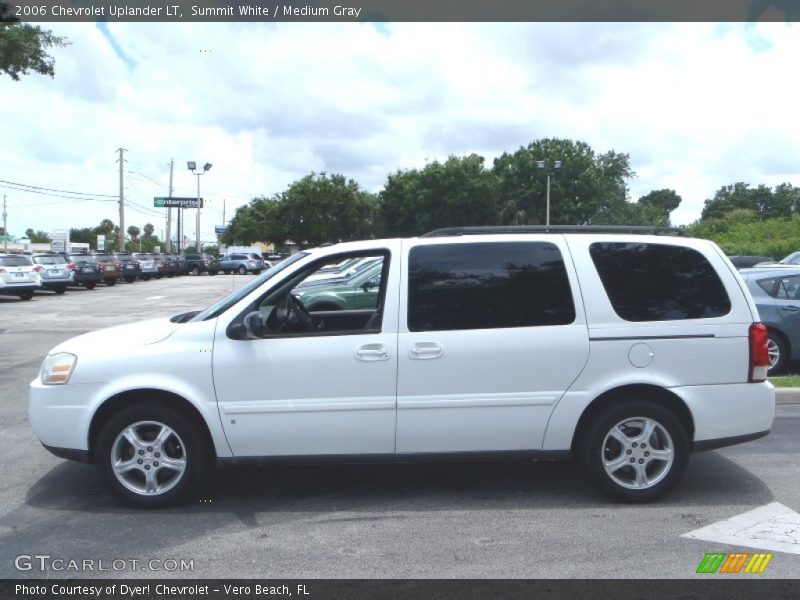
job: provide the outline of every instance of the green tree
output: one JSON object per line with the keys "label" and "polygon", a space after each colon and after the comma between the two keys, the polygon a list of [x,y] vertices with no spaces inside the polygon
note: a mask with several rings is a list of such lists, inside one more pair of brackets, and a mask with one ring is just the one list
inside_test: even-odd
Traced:
{"label": "green tree", "polygon": [[132,225],[128,227],[127,232],[130,237],[132,241],[137,241],[141,232],[141,231],[137,226],[133,225]]}
{"label": "green tree", "polygon": [[762,219],[768,219],[791,216],[800,201],[800,191],[787,183],[777,186],[774,191],[766,185],[760,184],[755,188],[751,188],[749,183],[738,182],[731,185],[723,186],[715,193],[714,197],[705,201],[701,217],[704,220],[724,217],[726,213],[738,209],[752,210]]}
{"label": "green tree", "polygon": [[639,198],[638,203],[644,205],[648,205],[656,208],[668,215],[678,207],[683,199],[674,190],[668,189],[662,189],[660,190],[653,190],[646,195]]}
{"label": "green tree", "polygon": [[372,237],[372,229],[376,208],[375,198],[370,194],[362,190],[355,181],[346,179],[342,174],[327,175],[326,173],[317,174],[313,173],[292,184],[279,198],[279,215],[286,237],[302,247],[315,246],[323,243],[362,239]]}
{"label": "green tree", "polygon": [[484,158],[475,154],[464,157],[451,156],[444,162],[433,161],[420,170],[412,169],[397,172],[389,176],[384,188],[379,195],[380,224],[384,234],[390,236],[411,236],[442,227],[491,225],[497,223],[499,206],[499,183],[492,171],[484,168]]}
{"label": "green tree", "polygon": [[[544,224],[546,220],[546,188],[547,170],[538,168],[538,161],[544,161],[551,173],[550,224],[578,224],[603,223],[612,218],[616,209],[625,209],[628,179],[634,176],[629,164],[629,155],[610,151],[599,155],[585,142],[562,139],[538,139],[510,154],[506,153],[494,160],[494,172],[500,180],[500,205],[499,218],[502,224]],[[559,169],[552,168],[556,161],[562,162]]]}
{"label": "green tree", "polygon": [[228,224],[225,232],[220,236],[221,242],[227,245],[249,245],[257,241],[270,242],[277,244],[283,243],[287,236],[281,222],[279,202],[278,198],[269,199],[264,197],[254,198],[249,204],[238,208],[234,216]]}
{"label": "green tree", "polygon": [[26,237],[33,243],[47,243],[51,242],[51,240],[46,232],[42,231],[35,231],[31,228],[26,230]]}
{"label": "green tree", "polygon": [[5,0],[0,0],[0,71],[9,75],[13,80],[18,81],[21,75],[25,75],[32,71],[45,75],[54,76],[54,58],[47,53],[49,49],[55,47],[63,47],[69,44],[66,38],[53,35],[51,31],[45,30],[40,27],[27,24],[20,24],[11,11],[11,5]]}

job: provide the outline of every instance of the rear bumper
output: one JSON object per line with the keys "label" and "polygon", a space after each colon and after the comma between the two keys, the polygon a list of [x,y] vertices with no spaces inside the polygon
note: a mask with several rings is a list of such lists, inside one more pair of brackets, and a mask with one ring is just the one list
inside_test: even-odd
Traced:
{"label": "rear bumper", "polygon": [[42,289],[42,285],[38,283],[28,283],[24,284],[14,285],[13,284],[0,287],[0,294],[5,295],[16,295],[29,291],[34,291]]}
{"label": "rear bumper", "polygon": [[771,432],[767,430],[761,432],[725,438],[720,438],[711,440],[695,441],[692,446],[692,453],[707,451],[730,446],[755,440],[764,437]]}
{"label": "rear bumper", "polygon": [[676,387],[669,389],[684,401],[692,416],[694,432],[693,448],[700,450],[737,444],[766,435],[772,427],[775,411],[775,390],[770,382]]}

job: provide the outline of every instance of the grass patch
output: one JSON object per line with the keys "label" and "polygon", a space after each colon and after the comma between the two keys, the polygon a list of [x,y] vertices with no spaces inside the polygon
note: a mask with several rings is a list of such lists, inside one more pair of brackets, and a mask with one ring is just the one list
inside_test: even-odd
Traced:
{"label": "grass patch", "polygon": [[791,375],[787,376],[779,376],[769,377],[769,381],[776,387],[781,388],[800,387],[800,375]]}

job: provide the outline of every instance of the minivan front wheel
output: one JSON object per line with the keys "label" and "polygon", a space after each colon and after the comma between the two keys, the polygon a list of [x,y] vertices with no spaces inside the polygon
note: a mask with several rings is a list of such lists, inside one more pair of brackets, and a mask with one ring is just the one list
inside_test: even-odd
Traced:
{"label": "minivan front wheel", "polygon": [[172,505],[186,501],[195,493],[209,462],[209,448],[197,426],[192,420],[171,408],[148,403],[128,407],[113,416],[102,428],[97,440],[95,455],[95,462],[100,478],[116,496],[135,506],[153,508]]}
{"label": "minivan front wheel", "polygon": [[678,484],[687,466],[689,451],[689,437],[683,425],[672,412],[660,405],[646,401],[631,401],[613,405],[588,427],[588,434],[580,453],[582,465],[596,487],[613,499],[628,502],[645,502],[654,500],[664,495]]}

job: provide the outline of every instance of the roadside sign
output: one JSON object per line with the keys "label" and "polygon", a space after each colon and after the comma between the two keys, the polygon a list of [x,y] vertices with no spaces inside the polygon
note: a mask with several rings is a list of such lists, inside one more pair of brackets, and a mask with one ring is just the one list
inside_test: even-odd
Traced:
{"label": "roadside sign", "polygon": [[56,252],[61,252],[65,251],[65,244],[63,240],[53,240],[51,243],[51,251]]}
{"label": "roadside sign", "polygon": [[[171,207],[186,208],[198,208],[198,199],[195,197],[154,197],[154,207],[159,208]],[[203,208],[203,198],[199,198],[199,207]]]}
{"label": "roadside sign", "polygon": [[215,226],[215,233],[218,234],[222,234],[226,232],[227,227],[225,226]]}
{"label": "roadside sign", "polygon": [[0,242],[13,242],[14,240],[13,236],[7,235],[0,235]]}
{"label": "roadside sign", "polygon": [[106,236],[98,233],[97,238],[97,250],[99,251],[103,251],[105,250],[105,246]]}

